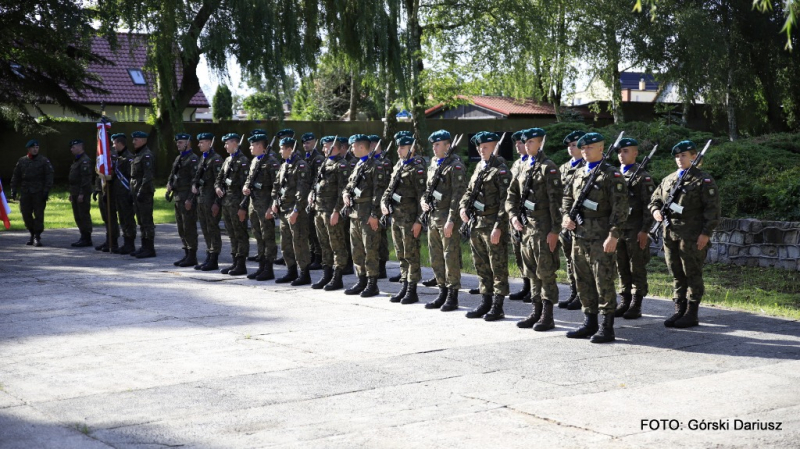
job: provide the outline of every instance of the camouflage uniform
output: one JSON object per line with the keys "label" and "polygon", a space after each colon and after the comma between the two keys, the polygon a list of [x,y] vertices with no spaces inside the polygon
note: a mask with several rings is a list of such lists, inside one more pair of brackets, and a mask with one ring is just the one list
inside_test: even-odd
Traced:
{"label": "camouflage uniform", "polygon": [[[306,211],[307,200],[311,185],[311,178],[310,167],[300,155],[296,153],[281,165],[272,192],[272,197],[279,205],[281,240],[281,249],[287,268],[294,266],[299,270],[306,270],[310,262],[308,218]],[[294,224],[289,224],[289,217],[295,210],[298,215]]]}
{"label": "camouflage uniform", "polygon": [[322,265],[343,270],[348,263],[348,242],[345,234],[348,217],[341,217],[335,227],[330,225],[331,216],[334,211],[338,212],[344,206],[342,196],[343,191],[351,171],[351,165],[341,156],[332,156],[325,160],[320,173],[320,179],[317,185],[316,197],[313,206],[315,227],[322,253]]}
{"label": "camouflage uniform", "polygon": [[400,262],[401,280],[416,284],[421,278],[420,259],[420,238],[413,235],[412,226],[417,223],[422,211],[419,201],[426,187],[425,162],[421,157],[413,157],[406,161],[400,160],[395,165],[389,182],[390,186],[399,179],[396,189],[392,192],[388,187],[384,192],[381,200],[382,204],[389,204],[393,208],[391,229],[397,258]]}
{"label": "camouflage uniform", "polygon": [[[671,225],[664,228],[664,251],[668,269],[673,277],[673,288],[675,301],[685,303],[688,295],[688,303],[696,305],[700,303],[704,294],[703,267],[710,243],[702,250],[697,250],[697,240],[701,234],[711,236],[720,219],[720,203],[718,187],[712,177],[698,168],[690,168],[681,191],[677,199],[677,205],[683,207],[682,213],[671,212],[670,217]],[[678,171],[666,177],[654,191],[649,207],[650,213],[661,208],[679,177]]]}
{"label": "camouflage uniform", "polygon": [[[516,263],[520,270],[520,272],[524,274],[524,263],[522,253],[522,241],[517,241],[511,238],[511,242]],[[525,155],[514,161],[510,169],[512,181],[512,185],[519,175],[521,168],[527,166],[528,156]],[[509,232],[513,234],[513,227],[509,222]]]}
{"label": "camouflage uniform", "polygon": [[[563,188],[560,174],[556,165],[542,154],[540,162],[534,159],[521,168],[509,188],[505,208],[510,217],[519,216],[519,207],[522,202],[528,222],[522,232],[521,255],[524,263],[520,267],[524,276],[530,279],[532,287],[531,295],[533,303],[541,303],[542,300],[557,303],[559,294],[556,278],[556,272],[560,265],[559,247],[551,252],[547,240],[548,233],[559,233],[561,226],[561,217],[560,210],[563,194]],[[527,192],[523,190],[528,176],[531,176],[532,184]]]}
{"label": "camouflage uniform", "polygon": [[[92,232],[92,220],[90,211],[92,187],[92,182],[94,163],[84,152],[81,155],[76,157],[70,168],[69,177],[70,200],[72,204],[73,215],[77,226],[82,235],[86,234],[88,237]],[[83,202],[78,202],[78,196],[83,195]]]}
{"label": "camouflage uniform", "polygon": [[[563,229],[559,234],[559,238],[566,261],[566,269],[572,293],[577,296],[577,283],[572,256],[573,238],[573,233]],[[561,174],[561,180],[564,187],[564,195],[569,191],[576,172],[584,167],[585,161],[581,159],[577,161],[570,160],[560,166],[559,170]],[[566,302],[559,307],[566,307]],[[562,214],[566,214],[567,211],[562,211]]]}
{"label": "camouflage uniform", "polygon": [[275,227],[275,219],[266,219],[266,212],[272,205],[272,189],[280,167],[280,162],[272,152],[261,156],[253,158],[245,185],[250,187],[251,191],[248,211],[253,233],[257,243],[257,257],[263,257],[270,265],[277,257],[277,251]]}
{"label": "camouflage uniform", "polygon": [[[584,206],[583,213],[584,223],[577,226],[573,233],[573,246],[572,255],[578,290],[584,313],[595,315],[599,313],[613,315],[616,307],[616,293],[614,287],[614,280],[616,276],[615,253],[606,253],[603,249],[603,242],[610,236],[621,238],[621,229],[628,216],[628,194],[624,179],[617,169],[607,163],[603,162],[587,200],[597,204],[596,211]],[[568,212],[586,183],[590,173],[588,165],[577,170],[571,186],[564,195],[562,211]]]}
{"label": "camouflage uniform", "polygon": [[235,153],[226,158],[215,181],[215,188],[221,189],[224,193],[221,202],[222,218],[231,243],[231,253],[235,262],[238,258],[247,257],[249,250],[249,238],[247,226],[247,220],[241,221],[238,216],[239,207],[243,198],[242,189],[249,172],[249,160],[238,148]]}
{"label": "camouflage uniform", "polygon": [[135,216],[132,201],[132,195],[130,189],[130,181],[131,165],[133,161],[133,155],[126,147],[120,153],[119,151],[114,159],[114,176],[112,180],[112,190],[118,216],[118,221],[121,231],[123,237],[131,240],[135,239],[137,234]]}
{"label": "camouflage uniform", "polygon": [[[388,229],[384,227],[380,227],[378,232],[381,234],[381,239],[379,249],[379,261],[384,264],[389,260],[390,254],[388,240]],[[382,153],[374,157],[383,166],[383,170],[387,175],[384,179],[386,184],[382,186],[382,190],[388,187],[390,174],[393,170],[393,166],[390,158],[385,155]]]}
{"label": "camouflage uniform", "polygon": [[[352,248],[352,255],[357,274],[361,277],[377,278],[379,274],[380,226],[376,232],[367,223],[370,217],[378,218],[380,214],[380,199],[386,187],[388,175],[384,169],[384,165],[374,158],[359,161],[349,177],[346,189],[354,192],[351,199],[352,207],[349,215],[350,221],[350,232]],[[363,179],[356,185],[356,177],[359,165],[365,165]]]}
{"label": "camouflage uniform", "polygon": [[617,247],[617,265],[619,276],[620,294],[624,296],[637,295],[643,297],[648,294],[647,267],[651,256],[649,244],[643,249],[639,248],[638,233],[642,232],[647,233],[651,227],[654,220],[648,208],[655,187],[649,172],[641,170],[631,185],[631,178],[640,165],[636,162],[622,172],[627,185],[630,185],[629,192],[629,215],[621,230],[621,234]]}
{"label": "camouflage uniform", "polygon": [[198,215],[204,239],[209,253],[218,255],[221,251],[221,233],[219,224],[221,218],[219,214],[215,217],[212,213],[212,207],[215,202],[218,202],[218,198],[215,192],[215,182],[217,178],[222,172],[223,158],[212,149],[202,155],[202,161],[199,165],[192,182],[198,191],[197,199],[198,207]]}
{"label": "camouflage uniform", "polygon": [[[177,172],[172,179],[172,187],[176,222],[179,235],[182,241],[183,247],[191,253],[196,252],[198,246],[197,223],[197,207],[191,192],[192,180],[197,171],[200,161],[199,157],[190,149],[183,152],[177,157],[173,167],[177,166]],[[184,204],[186,200],[192,200],[193,203],[191,209],[187,211]]]}
{"label": "camouflage uniform", "polygon": [[[106,231],[106,241],[94,249],[108,249],[108,229],[111,228],[111,239],[112,247],[117,247],[116,243],[118,239],[120,230],[117,215],[117,206],[115,198],[118,194],[117,190],[123,188],[116,179],[116,176],[110,180],[105,182],[105,189],[101,176],[97,176],[95,180],[94,192],[99,194],[99,200],[97,206],[100,211],[102,220]],[[112,166],[116,164],[117,157],[112,155],[110,158]],[[105,197],[110,193],[110,202]]]}
{"label": "camouflage uniform", "polygon": [[[309,248],[311,252],[311,261],[322,261],[322,252],[317,234],[315,231],[315,214],[308,214],[308,228]],[[311,153],[307,152],[305,154],[305,160],[309,168],[309,175],[312,179],[318,173],[320,168],[325,161],[325,157],[314,148]]]}
{"label": "camouflage uniform", "polygon": [[45,156],[39,154],[33,157],[25,156],[19,159],[14,169],[11,184],[11,190],[20,196],[19,205],[25,226],[32,236],[41,234],[44,229],[44,213],[46,206],[46,200],[53,185],[54,170],[52,164]]}
{"label": "camouflage uniform", "polygon": [[[466,170],[458,157],[451,156],[441,163],[446,165],[434,195],[434,202],[430,217],[428,229],[428,236],[430,260],[438,286],[456,289],[461,289],[461,237],[458,232],[459,214],[459,201],[463,196],[467,185]],[[438,165],[434,162],[429,168],[428,181],[425,196],[431,187]],[[450,238],[444,237],[444,227],[449,221],[455,224]]]}
{"label": "camouflage uniform", "polygon": [[[480,280],[480,291],[482,295],[495,295],[504,296],[508,295],[508,215],[505,210],[505,203],[511,179],[510,173],[502,158],[494,157],[489,160],[489,167],[485,166],[486,162],[481,161],[475,169],[466,191],[460,202],[460,209],[467,209],[471,205],[467,204],[475,186],[476,181],[481,171],[485,169],[490,170],[484,181],[482,190],[476,199],[484,205],[484,211],[476,211],[477,219],[470,238],[470,246],[476,270]],[[502,233],[499,244],[495,245],[491,243],[491,234],[494,229],[500,229]]]}
{"label": "camouflage uniform", "polygon": [[131,176],[130,181],[131,191],[134,201],[133,209],[140,228],[142,240],[153,240],[155,236],[155,226],[153,220],[153,202],[154,190],[153,180],[155,172],[155,160],[151,152],[147,146],[143,146],[137,151],[131,164]]}

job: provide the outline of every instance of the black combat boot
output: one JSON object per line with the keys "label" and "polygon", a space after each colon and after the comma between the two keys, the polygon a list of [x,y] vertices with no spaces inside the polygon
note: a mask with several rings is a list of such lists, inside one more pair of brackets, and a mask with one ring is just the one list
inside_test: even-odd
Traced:
{"label": "black combat boot", "polygon": [[[598,330],[598,313],[585,313],[585,318],[584,322],[582,326],[576,330],[567,332],[566,334],[567,338],[588,338],[595,334]],[[610,315],[613,317],[613,314]]]}
{"label": "black combat boot", "polygon": [[249,279],[255,279],[263,272],[266,262],[266,258],[263,256],[258,256],[256,260],[259,262],[259,266],[257,270],[253,273],[247,275],[248,280]]}
{"label": "black combat boot", "polygon": [[206,257],[204,261],[201,264],[195,265],[194,269],[197,270],[201,270],[203,266],[207,265],[210,259],[210,251],[207,251],[206,253]]}
{"label": "black combat boot", "polygon": [[264,259],[265,261],[264,269],[261,272],[255,279],[257,281],[264,281],[271,280],[275,279],[273,267],[273,263],[271,260],[267,260],[265,255]]}
{"label": "black combat boot", "polygon": [[541,319],[543,307],[542,302],[534,302],[533,305],[533,309],[530,315],[525,319],[520,321],[516,324],[518,328],[524,328],[526,329],[531,328]]}
{"label": "black combat boot", "polygon": [[235,258],[236,264],[234,268],[228,272],[228,275],[233,276],[239,276],[247,274],[246,261],[246,256],[239,256]]}
{"label": "black combat boot", "polygon": [[86,247],[93,246],[91,239],[91,234],[82,232],[79,240],[71,244],[72,247]]}
{"label": "black combat boot", "polygon": [[314,271],[323,269],[324,268],[322,264],[321,263],[322,259],[320,254],[312,254],[312,260],[309,266],[308,267],[309,270],[314,270]]}
{"label": "black combat boot", "polygon": [[273,264],[278,265],[286,265],[285,261],[283,257],[277,258],[279,259],[274,260]]}
{"label": "black combat boot", "polygon": [[334,291],[343,288],[342,275],[342,269],[338,268],[334,269],[332,279],[322,288],[326,291]]}
{"label": "black combat boot", "polygon": [[94,247],[95,250],[97,251],[108,252],[108,236],[106,233],[106,238],[103,242],[103,243]]}
{"label": "black combat boot", "polygon": [[200,269],[202,271],[209,271],[216,270],[219,268],[218,263],[218,253],[210,253],[208,262],[203,265]]}
{"label": "black combat boot", "polygon": [[144,249],[137,254],[136,257],[138,259],[147,258],[151,258],[156,257],[156,253],[154,247],[154,239],[142,239],[142,246]]}
{"label": "black combat boot", "polygon": [[629,293],[620,293],[620,297],[623,299],[618,304],[616,308],[614,313],[615,317],[622,317],[624,314],[630,307],[632,299],[632,295]]}
{"label": "black combat boot", "polygon": [[36,247],[40,247],[42,246],[41,239],[41,233],[36,233],[34,237],[34,241],[33,246]]}
{"label": "black combat boot", "polygon": [[697,326],[699,325],[698,313],[699,309],[699,302],[695,301],[688,302],[688,307],[686,311],[674,324],[674,328],[687,328]]}
{"label": "black combat boot", "polygon": [[435,277],[436,276],[424,281],[422,281],[422,285],[426,287],[433,287],[437,285],[438,283]]}
{"label": "black combat boot", "polygon": [[495,295],[492,305],[489,311],[485,314],[484,319],[486,321],[495,321],[504,319],[505,317],[503,309],[504,297],[503,295]]}
{"label": "black combat boot", "polygon": [[412,304],[418,302],[419,300],[417,292],[417,283],[408,283],[406,293],[401,300],[401,304]]}
{"label": "black combat boot", "polygon": [[567,306],[567,310],[578,310],[582,309],[582,303],[581,303],[579,295],[576,295],[575,299],[572,300]]}
{"label": "black combat boot", "polygon": [[353,257],[349,257],[347,263],[344,268],[342,272],[343,275],[351,275],[355,274],[354,265],[352,258]]}
{"label": "black combat boot", "polygon": [[316,283],[312,284],[312,289],[321,289],[325,287],[329,283],[333,277],[333,270],[331,266],[325,265],[323,268],[323,276]]}
{"label": "black combat boot", "polygon": [[140,238],[140,244],[139,248],[135,250],[128,254],[132,257],[136,257],[140,252],[144,250],[144,237]]}
{"label": "black combat boot", "polygon": [[479,306],[474,309],[470,310],[466,315],[467,318],[480,318],[484,316],[492,307],[492,295],[486,294],[488,295],[482,295],[482,300]]}
{"label": "black combat boot", "polygon": [[119,254],[125,255],[136,251],[135,244],[135,238],[129,237],[123,237],[124,241],[123,245],[120,249]]}
{"label": "black combat boot", "polygon": [[173,263],[174,266],[181,266],[181,264],[185,261],[189,254],[188,248],[183,248],[184,253],[184,257],[174,262]]}
{"label": "black combat boot", "polygon": [[361,293],[366,288],[367,284],[367,277],[364,275],[358,275],[358,282],[354,285],[348,289],[344,290],[345,295],[356,295]]}
{"label": "black combat boot", "polygon": [[577,295],[578,295],[575,281],[571,279],[570,286],[570,296],[563,300],[559,301],[558,306],[560,308],[567,308],[569,303],[577,299]]}
{"label": "black combat boot", "polygon": [[378,279],[385,279],[387,278],[386,265],[387,261],[380,261],[379,264],[379,272]]}
{"label": "black combat boot", "polygon": [[531,295],[531,284],[529,278],[525,277],[523,280],[523,288],[519,292],[513,293],[509,295],[509,300],[521,300],[527,296]]}
{"label": "black combat boot", "polygon": [[197,262],[196,250],[189,250],[188,252],[188,256],[179,265],[179,267],[188,267],[197,265],[198,260]]}
{"label": "black combat boot", "polygon": [[458,289],[453,287],[448,289],[448,295],[444,304],[441,306],[440,311],[445,312],[456,310],[458,309]]}
{"label": "black combat boot", "polygon": [[300,271],[300,275],[296,279],[292,281],[290,285],[297,286],[310,285],[312,282],[310,275],[310,264],[304,268]]}
{"label": "black combat boot", "polygon": [[665,327],[674,327],[676,321],[682,317],[686,313],[687,307],[687,302],[686,298],[673,299],[675,306],[675,314],[674,314],[663,322]]}
{"label": "black combat boot", "polygon": [[642,316],[641,309],[643,299],[642,295],[637,294],[633,296],[632,302],[628,310],[623,314],[623,318],[628,319],[634,319],[638,318]]}
{"label": "black combat boot", "polygon": [[614,328],[613,327],[614,323],[615,315],[614,313],[608,313],[603,315],[603,322],[598,331],[591,337],[590,342],[595,343],[606,343],[611,342],[615,340]]}
{"label": "black combat boot", "polygon": [[284,276],[277,279],[274,281],[278,284],[285,283],[290,283],[298,278],[297,264],[287,267],[287,272]]}
{"label": "black combat boot", "polygon": [[474,289],[470,289],[469,292],[470,295],[477,295],[481,294],[479,288],[472,288]]}
{"label": "black combat boot", "polygon": [[546,331],[555,328],[553,313],[553,303],[549,301],[545,301],[543,304],[543,312],[541,317],[538,321],[533,327],[533,331]]}
{"label": "black combat boot", "polygon": [[380,291],[377,285],[377,277],[369,277],[365,289],[361,292],[360,296],[365,298],[369,297],[373,297],[379,295]]}
{"label": "black combat boot", "polygon": [[390,277],[389,280],[391,282],[396,283],[400,282],[401,276],[401,274],[398,274],[398,275]]}
{"label": "black combat boot", "polygon": [[247,257],[247,261],[250,261],[255,262],[260,260],[260,257],[257,255],[253,255],[255,256],[251,256]]}
{"label": "black combat boot", "polygon": [[236,257],[235,253],[231,253],[232,260],[231,265],[224,268],[220,270],[221,274],[226,274],[226,275],[232,270],[236,268]]}
{"label": "black combat boot", "polygon": [[449,293],[447,288],[443,286],[439,286],[439,296],[433,301],[426,303],[425,306],[426,309],[437,309],[441,307],[445,302],[447,298]]}
{"label": "black combat boot", "polygon": [[26,242],[26,245],[31,246],[34,244],[35,235],[33,231],[29,231],[30,233],[30,238],[28,242]]}
{"label": "black combat boot", "polygon": [[397,294],[390,297],[390,302],[395,303],[397,303],[401,301],[405,295],[408,289],[408,282],[404,280],[401,284],[401,288],[399,292]]}
{"label": "black combat boot", "polygon": [[118,239],[114,238],[112,238],[110,252],[114,254],[119,254],[120,250],[118,242]]}

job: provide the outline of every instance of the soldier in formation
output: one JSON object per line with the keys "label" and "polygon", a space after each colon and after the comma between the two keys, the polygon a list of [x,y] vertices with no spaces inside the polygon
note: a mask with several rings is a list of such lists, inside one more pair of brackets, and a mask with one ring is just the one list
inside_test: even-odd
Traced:
{"label": "soldier in formation", "polygon": [[222,216],[231,246],[232,264],[219,272],[233,276],[247,275],[246,260],[249,250],[249,239],[246,216],[246,210],[241,207],[243,196],[242,192],[249,170],[249,161],[240,149],[240,136],[235,133],[229,133],[222,137],[226,151],[229,155],[223,163],[214,183],[216,195],[220,200]]}
{"label": "soldier in formation", "polygon": [[223,159],[213,148],[215,136],[210,133],[199,133],[197,137],[198,145],[202,158],[193,177],[191,192],[196,200],[198,217],[206,247],[206,259],[200,264],[195,266],[195,270],[210,271],[218,269],[218,258],[222,246],[220,225],[220,202],[215,190],[215,181],[222,171]]}
{"label": "soldier in formation", "polygon": [[30,238],[26,245],[41,247],[41,235],[44,230],[44,214],[50,191],[53,185],[54,171],[52,164],[45,156],[39,154],[39,141],[34,139],[26,143],[27,154],[19,159],[14,169],[11,184],[11,198],[15,200],[18,194],[20,198],[20,209],[26,229],[30,232]]}
{"label": "soldier in formation", "polygon": [[253,157],[245,184],[242,190],[243,195],[247,198],[245,202],[248,207],[248,215],[257,244],[256,260],[260,264],[256,272],[248,274],[247,278],[259,281],[274,280],[273,263],[277,255],[275,219],[272,209],[272,191],[280,166],[280,162],[267,146],[268,135],[262,130],[254,130],[248,139],[251,153]]}
{"label": "soldier in formation", "polygon": [[[576,173],[584,166],[584,162],[578,142],[581,137],[587,133],[577,130],[571,132],[563,139],[563,143],[566,147],[570,159],[559,167],[562,183],[564,187],[564,195],[570,189]],[[578,310],[582,308],[577,288],[577,284],[572,256],[572,233],[563,229],[562,228],[559,237],[566,263],[566,268],[570,289],[570,296],[563,300],[559,301],[558,307],[570,310]]]}
{"label": "soldier in formation", "polygon": [[73,247],[85,247],[92,246],[91,233],[92,235],[92,222],[90,210],[91,193],[92,193],[93,162],[84,151],[84,144],[82,140],[78,139],[70,141],[70,150],[74,158],[73,162],[70,167],[69,178],[69,200],[72,206],[73,216],[80,233],[80,239],[70,245]]}
{"label": "soldier in formation", "polygon": [[178,233],[181,239],[185,257],[174,262],[173,266],[184,267],[193,267],[198,264],[196,255],[198,245],[197,222],[197,205],[194,197],[191,193],[192,181],[200,163],[200,159],[193,151],[191,144],[191,134],[181,133],[174,136],[179,154],[173,163],[166,188],[166,198],[174,200],[174,211]]}

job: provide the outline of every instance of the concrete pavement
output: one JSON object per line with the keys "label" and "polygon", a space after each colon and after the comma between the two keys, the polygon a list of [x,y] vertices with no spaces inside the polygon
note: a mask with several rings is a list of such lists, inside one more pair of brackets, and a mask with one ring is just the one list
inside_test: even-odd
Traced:
{"label": "concrete pavement", "polygon": [[[174,225],[158,225],[156,243],[158,258],[141,260],[68,246],[78,237],[76,229],[45,231],[43,249],[24,246],[28,234],[0,232],[0,448],[300,447],[754,447],[796,447],[800,436],[800,326],[797,322],[702,306],[700,327],[687,330],[664,329],[662,322],[672,311],[671,301],[647,298],[642,319],[616,321],[617,342],[601,346],[565,338],[564,333],[581,325],[581,311],[556,310],[556,330],[542,333],[517,329],[514,322],[530,313],[530,305],[507,301],[506,320],[490,323],[463,317],[479,300],[465,292],[478,283],[474,276],[464,275],[460,311],[447,313],[423,309],[438,290],[419,287],[423,302],[411,306],[388,303],[398,284],[380,283],[384,296],[366,298],[200,272],[171,265],[181,254]],[[736,430],[737,420],[758,425],[781,422],[780,430]],[[701,424],[722,426],[720,430],[691,430]],[[356,277],[346,276],[347,287]]]}

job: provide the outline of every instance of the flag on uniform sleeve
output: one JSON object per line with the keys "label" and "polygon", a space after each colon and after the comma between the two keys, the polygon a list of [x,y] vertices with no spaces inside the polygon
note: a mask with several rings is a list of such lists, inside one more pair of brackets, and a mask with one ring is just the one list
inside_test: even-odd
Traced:
{"label": "flag on uniform sleeve", "polygon": [[112,124],[106,120],[102,120],[97,123],[97,147],[96,172],[103,177],[101,178],[103,185],[111,174],[113,169],[110,156],[109,157],[110,141],[110,136],[109,131]]}
{"label": "flag on uniform sleeve", "polygon": [[3,223],[6,229],[10,229],[10,222],[9,217],[11,213],[11,210],[4,193],[2,185],[2,181],[0,179],[0,219]]}

